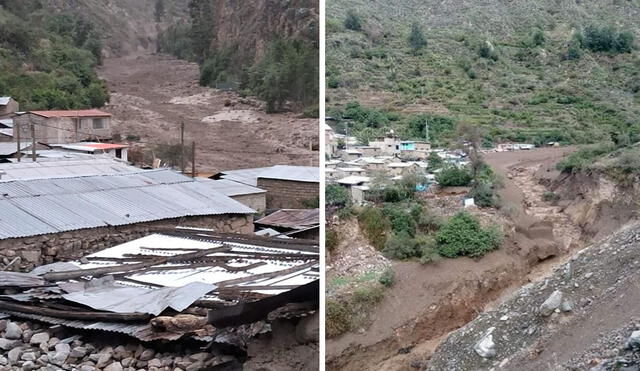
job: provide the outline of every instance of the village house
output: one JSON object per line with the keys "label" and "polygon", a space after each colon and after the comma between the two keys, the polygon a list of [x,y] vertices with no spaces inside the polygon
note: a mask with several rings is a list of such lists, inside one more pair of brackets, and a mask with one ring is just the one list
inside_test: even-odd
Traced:
{"label": "village house", "polygon": [[366,176],[367,174],[367,170],[363,168],[357,167],[341,167],[337,169],[339,172],[338,176],[340,177],[357,176]]}
{"label": "village house", "polygon": [[12,117],[15,113],[19,111],[19,103],[10,97],[0,97],[0,119],[8,118]]}
{"label": "village house", "polygon": [[18,116],[14,120],[14,126],[19,127],[21,138],[31,138],[30,125],[34,124],[35,137],[37,141],[49,144],[60,144],[75,143],[83,141],[102,140],[107,140],[112,138],[111,124],[111,114],[95,109],[87,110],[68,110],[46,111],[31,111]]}
{"label": "village house", "polygon": [[404,175],[419,168],[417,164],[413,163],[403,162],[395,162],[387,164],[387,168],[389,175],[394,176],[399,176]]}
{"label": "village house", "polygon": [[366,157],[368,158],[362,158],[361,161],[363,167],[368,171],[380,171],[385,170],[386,161],[384,159],[380,158]]}
{"label": "village house", "polygon": [[363,154],[363,156],[370,157],[372,157],[377,156],[382,154],[382,152],[380,148],[371,146],[357,146],[355,149]]}
{"label": "village house", "polygon": [[103,155],[114,158],[120,159],[124,161],[128,161],[128,145],[109,143],[87,142],[82,142],[78,143],[58,144],[51,144],[51,147],[63,151],[75,153],[81,153],[93,155]]}
{"label": "village house", "polygon": [[0,119],[0,143],[9,142],[14,142],[15,140],[13,134],[13,119],[7,118],[3,119]]}
{"label": "village house", "polygon": [[393,132],[389,132],[384,138],[379,138],[375,141],[369,142],[369,146],[372,147],[379,148],[381,153],[385,155],[392,155],[400,153],[400,142]]}
{"label": "village house", "polygon": [[325,123],[324,127],[325,137],[325,154],[332,157],[337,150],[337,144],[335,138],[335,133],[333,129],[329,125]]}
{"label": "village house", "polygon": [[353,149],[346,149],[342,151],[341,152],[341,159],[345,161],[352,161],[362,157],[363,153],[357,150]]}
{"label": "village house", "polygon": [[205,183],[217,191],[237,201],[254,210],[259,214],[263,214],[266,210],[266,191],[262,189],[226,179],[219,179],[221,180],[208,181]]}
{"label": "village house", "polygon": [[[207,228],[222,232],[253,233],[253,218],[254,210],[226,196],[207,183],[212,180],[195,180],[169,169],[141,170],[133,172],[111,173],[103,167],[92,169],[91,165],[79,166],[74,169],[79,174],[93,173],[93,175],[67,175],[70,169],[60,170],[53,165],[33,167],[30,163],[5,165],[16,167],[6,171],[8,177],[11,172],[14,179],[0,180],[0,193],[4,195],[0,201],[0,259],[7,264],[13,262],[14,268],[24,270],[50,262],[78,258],[87,253],[144,236],[154,231],[181,226]],[[26,164],[32,174],[46,169],[38,178],[16,179],[18,169]],[[100,174],[102,168],[108,173]]]}
{"label": "village house", "polygon": [[267,228],[276,231],[282,236],[319,241],[319,228],[320,224],[319,209],[282,209],[260,219],[255,222],[256,226],[262,228]]}
{"label": "village house", "polygon": [[339,170],[339,169],[327,167],[325,169],[325,178],[328,179],[334,179],[338,178],[341,174]]}
{"label": "village house", "polygon": [[320,171],[319,167],[279,165],[269,167],[255,168],[225,171],[214,175],[212,179],[227,179],[262,189],[266,191],[266,205],[267,209],[279,209],[286,208],[290,209],[307,208],[312,204],[316,203],[319,196]]}

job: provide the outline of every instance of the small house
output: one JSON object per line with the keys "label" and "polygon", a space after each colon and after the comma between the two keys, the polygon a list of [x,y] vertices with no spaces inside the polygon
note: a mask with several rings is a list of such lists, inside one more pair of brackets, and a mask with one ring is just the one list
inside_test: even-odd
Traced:
{"label": "small house", "polygon": [[120,159],[124,161],[128,161],[128,146],[123,144],[104,143],[92,142],[79,142],[81,143],[57,144],[51,144],[51,147],[57,149],[70,152],[81,153],[96,155],[106,155],[113,158]]}
{"label": "small house", "polygon": [[87,110],[68,110],[46,111],[31,111],[16,117],[14,123],[19,127],[20,133],[22,138],[31,138],[30,125],[33,123],[36,140],[40,142],[49,144],[54,143],[75,143],[83,141],[106,140],[112,138],[111,123],[111,114],[95,109]]}
{"label": "small house", "polygon": [[12,117],[15,113],[19,111],[19,105],[17,101],[10,97],[0,97],[0,118],[8,118]]}

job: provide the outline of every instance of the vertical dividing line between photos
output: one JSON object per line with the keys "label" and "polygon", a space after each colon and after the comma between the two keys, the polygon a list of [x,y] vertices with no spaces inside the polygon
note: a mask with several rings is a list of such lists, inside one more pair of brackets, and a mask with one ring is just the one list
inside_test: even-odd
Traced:
{"label": "vertical dividing line between photos", "polygon": [[319,141],[320,145],[319,149],[320,157],[319,165],[320,171],[320,200],[319,204],[320,210],[320,277],[321,281],[320,288],[320,313],[319,318],[320,338],[319,349],[320,371],[325,371],[325,365],[325,307],[326,264],[325,224],[325,178],[324,174],[325,162],[325,132],[324,127],[326,114],[325,110],[326,106],[325,97],[325,40],[325,0],[319,0],[319,6],[319,96]]}

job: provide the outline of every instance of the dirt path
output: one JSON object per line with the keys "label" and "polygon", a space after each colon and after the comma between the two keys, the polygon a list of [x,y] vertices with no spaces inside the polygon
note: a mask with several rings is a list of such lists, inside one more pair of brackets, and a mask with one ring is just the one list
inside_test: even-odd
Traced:
{"label": "dirt path", "polygon": [[197,163],[199,171],[214,172],[224,170],[266,166],[278,164],[317,165],[319,161],[319,152],[310,150],[318,147],[319,124],[317,119],[303,119],[294,114],[266,114],[262,108],[263,104],[255,99],[243,99],[236,94],[198,86],[199,69],[197,65],[168,56],[154,54],[107,59],[99,72],[101,77],[108,81],[111,92],[111,101],[106,110],[113,114],[115,132],[121,135],[123,139],[131,135],[140,136],[143,144],[150,146],[161,143],[179,143],[179,123],[184,122],[186,126],[186,141],[195,140],[197,147]]}
{"label": "dirt path", "polygon": [[[563,262],[562,258],[548,259],[532,269],[522,256],[512,252],[511,247],[505,247],[477,261],[465,258],[452,260],[446,259],[436,264],[424,266],[416,262],[392,262],[396,275],[396,283],[386,294],[384,299],[373,311],[371,316],[372,324],[367,330],[356,333],[349,333],[327,342],[327,357],[330,361],[328,369],[353,370],[400,370],[411,369],[411,363],[431,353],[447,333],[463,325],[522,285],[548,272]],[[577,249],[580,231],[559,208],[542,201],[541,196],[546,189],[537,182],[542,177],[553,177],[555,163],[573,149],[550,148],[535,151],[494,153],[486,155],[486,159],[505,179],[505,187],[502,191],[502,198],[514,207],[512,217],[518,222],[526,224],[543,221],[553,223],[553,235],[560,237],[558,244]]]}

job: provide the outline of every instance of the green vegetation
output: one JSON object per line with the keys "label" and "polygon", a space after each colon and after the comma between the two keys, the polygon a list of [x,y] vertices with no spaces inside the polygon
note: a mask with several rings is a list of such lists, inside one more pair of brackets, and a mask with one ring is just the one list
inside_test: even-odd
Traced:
{"label": "green vegetation", "polygon": [[[381,273],[368,274],[363,277],[358,277],[355,282],[357,284],[352,292],[342,294],[338,297],[332,297],[327,299],[326,304],[326,333],[329,338],[340,335],[348,331],[352,331],[367,326],[369,321],[368,315],[373,307],[383,299],[385,290],[393,285],[394,281],[394,274],[392,270],[387,270]],[[327,286],[345,286],[352,282],[347,279],[335,279]]]}
{"label": "green vegetation", "polygon": [[337,185],[327,184],[325,188],[325,204],[328,206],[333,206],[344,207],[350,203],[351,197],[347,188]]}
{"label": "green vegetation", "polygon": [[549,191],[545,191],[542,195],[542,197],[541,197],[543,201],[548,202],[554,205],[557,204],[560,199],[560,196],[553,192]]}
{"label": "green vegetation", "polygon": [[0,9],[0,95],[11,96],[21,104],[21,110],[51,109],[76,109],[101,107],[110,99],[106,83],[97,77],[96,68],[101,62],[102,42],[92,23],[75,15],[64,13],[53,13],[46,11],[39,0],[4,0]]}
{"label": "green vegetation", "polygon": [[411,27],[411,31],[408,38],[408,43],[411,48],[414,55],[418,55],[422,49],[427,45],[427,41],[422,29],[421,25],[418,23],[413,23]]}
{"label": "green vegetation", "polygon": [[381,209],[373,206],[367,206],[360,211],[358,215],[358,219],[360,227],[364,235],[371,244],[378,250],[382,250],[386,242],[386,234],[390,226],[389,222],[386,218]]}
{"label": "green vegetation", "polygon": [[460,256],[479,257],[499,247],[502,237],[498,229],[494,227],[488,228],[482,228],[479,222],[472,216],[465,212],[460,212],[454,216],[440,229],[436,235],[436,240],[438,244],[438,250],[439,254],[446,257],[453,258]]}
{"label": "green vegetation", "polygon": [[224,89],[235,89],[246,95],[254,95],[267,102],[267,112],[280,112],[290,110],[304,112],[306,116],[317,117],[319,87],[318,78],[319,51],[316,42],[299,39],[272,39],[267,46],[265,55],[259,60],[254,62],[251,53],[235,45],[215,49],[211,47],[216,29],[211,2],[206,0],[192,0],[189,5],[190,23],[180,23],[170,27],[160,35],[158,45],[159,51],[171,54],[181,58],[199,63],[201,67],[200,78],[200,85]]}
{"label": "green vegetation", "polygon": [[[640,56],[637,45],[640,27],[634,20],[640,15],[639,2],[575,3],[559,5],[553,0],[542,0],[535,3],[519,3],[512,7],[471,4],[465,8],[439,4],[440,12],[434,14],[430,9],[437,4],[433,1],[401,0],[393,2],[336,0],[327,4],[327,114],[342,120],[335,126],[341,133],[353,105],[357,104],[368,116],[355,118],[349,125],[349,132],[362,139],[383,135],[391,129],[405,139],[424,139],[424,121],[416,120],[411,127],[409,121],[424,112],[431,118],[446,120],[454,129],[440,136],[432,126],[430,132],[432,141],[437,145],[449,145],[454,138],[455,127],[463,123],[485,128],[483,143],[487,145],[505,141],[536,143],[591,144],[607,141],[616,141],[621,132],[637,132],[640,127]],[[367,22],[359,33],[342,26],[348,10]],[[407,39],[416,29],[421,29],[428,45],[415,54]]]}
{"label": "green vegetation", "polygon": [[338,245],[339,244],[339,240],[338,235],[336,231],[332,229],[327,227],[325,230],[325,241],[326,247],[329,251],[333,251]]}
{"label": "green vegetation", "polygon": [[436,175],[436,181],[442,186],[469,186],[472,180],[472,176],[468,167],[459,167],[451,165],[443,168],[441,172]]}
{"label": "green vegetation", "polygon": [[362,23],[361,18],[357,15],[353,9],[350,9],[347,13],[344,22],[344,27],[347,29],[355,31],[360,31],[362,28]]}
{"label": "green vegetation", "polygon": [[601,144],[586,146],[571,154],[566,158],[557,164],[557,169],[564,172],[578,172],[582,170],[586,170],[588,166],[594,163],[598,159],[604,155],[611,152],[615,149],[614,145],[610,143]]}

